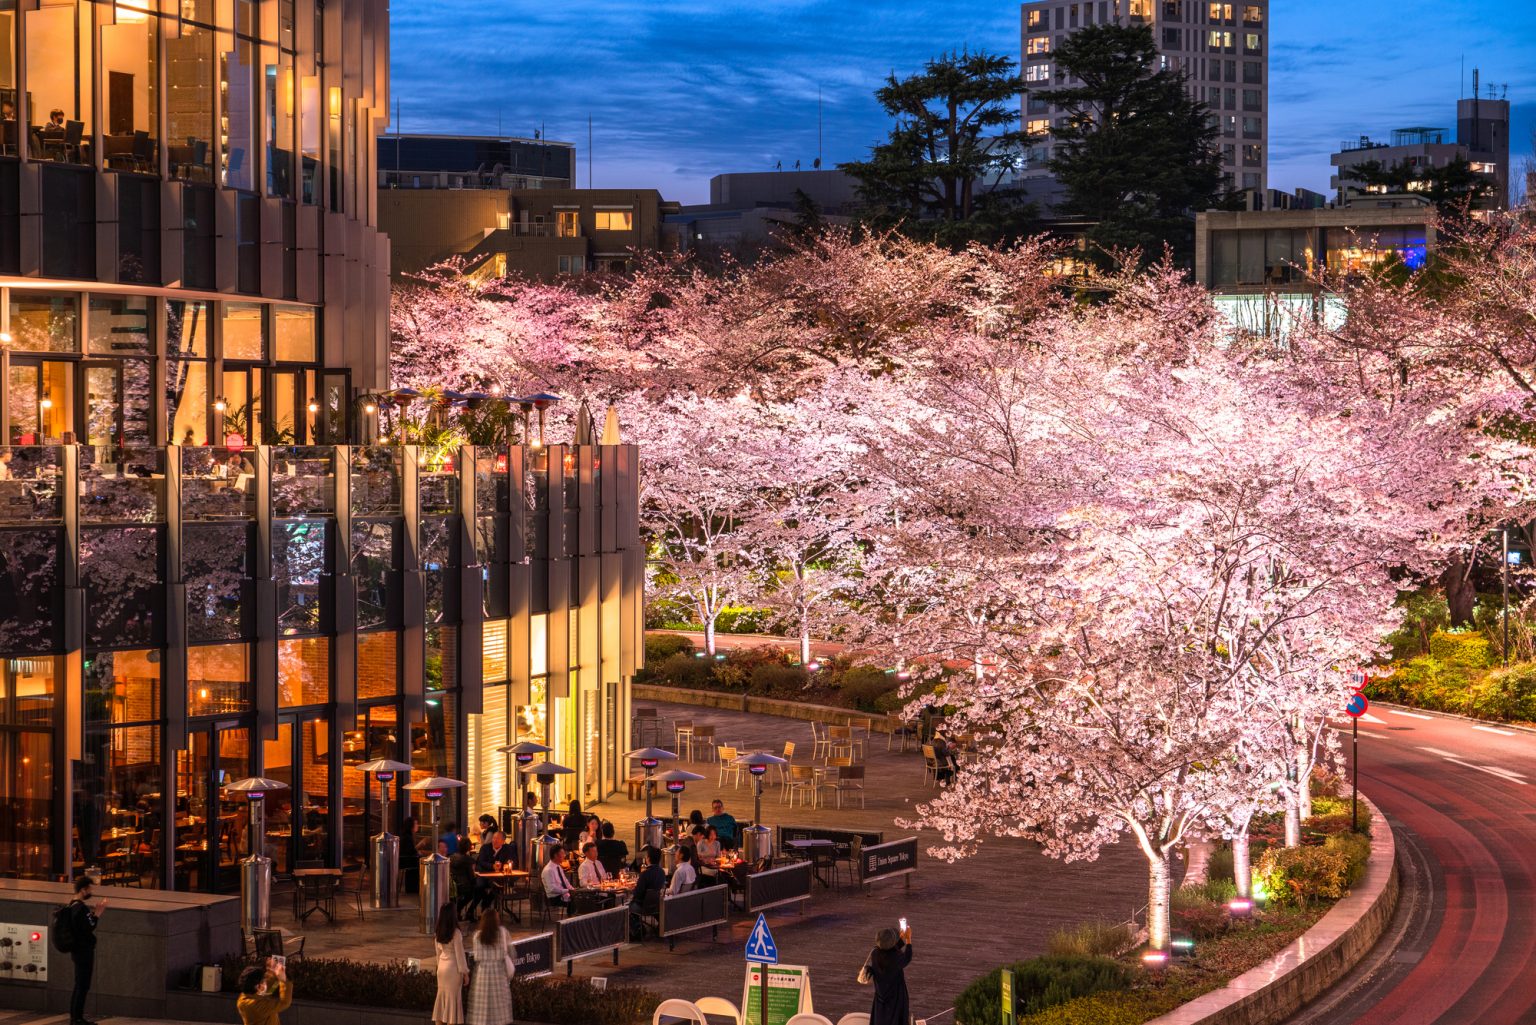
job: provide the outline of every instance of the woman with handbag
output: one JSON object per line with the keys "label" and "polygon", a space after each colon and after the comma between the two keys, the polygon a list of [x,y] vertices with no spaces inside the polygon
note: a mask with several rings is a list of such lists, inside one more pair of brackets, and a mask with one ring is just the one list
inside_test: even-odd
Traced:
{"label": "woman with handbag", "polygon": [[911,1025],[909,997],[903,970],[912,960],[911,931],[907,928],[898,933],[896,929],[884,928],[878,933],[876,945],[860,975],[862,981],[866,971],[874,987],[873,1000],[869,1018],[871,1025]]}
{"label": "woman with handbag", "polygon": [[515,970],[510,936],[502,926],[495,910],[487,910],[482,915],[473,936],[471,948],[475,963],[470,988],[466,1019],[468,1025],[510,1025],[513,1019],[510,989],[510,982]]}
{"label": "woman with handbag", "polygon": [[466,959],[462,938],[457,925],[457,914],[451,901],[440,909],[435,929],[434,944],[437,956],[437,990],[431,1017],[435,1025],[464,1025],[463,993],[470,980],[469,968]]}

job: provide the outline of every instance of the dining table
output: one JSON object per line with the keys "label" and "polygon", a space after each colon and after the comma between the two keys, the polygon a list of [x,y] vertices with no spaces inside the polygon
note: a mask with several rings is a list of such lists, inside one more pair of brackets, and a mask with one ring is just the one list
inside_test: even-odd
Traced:
{"label": "dining table", "polygon": [[310,915],[317,912],[325,916],[328,922],[334,922],[335,911],[334,906],[343,871],[340,867],[312,867],[296,869],[292,872],[300,901],[296,908],[296,917],[306,923]]}
{"label": "dining table", "polygon": [[529,879],[531,873],[520,869],[508,869],[501,871],[483,872],[478,870],[474,872],[476,879],[484,881],[496,890],[495,904],[497,912],[504,912],[515,921],[521,923],[522,919],[515,909],[515,905],[512,900],[516,882]]}
{"label": "dining table", "polygon": [[822,867],[835,865],[837,846],[833,840],[815,838],[786,840],[783,845],[810,861],[814,877],[826,888],[830,888],[830,884],[822,874]]}

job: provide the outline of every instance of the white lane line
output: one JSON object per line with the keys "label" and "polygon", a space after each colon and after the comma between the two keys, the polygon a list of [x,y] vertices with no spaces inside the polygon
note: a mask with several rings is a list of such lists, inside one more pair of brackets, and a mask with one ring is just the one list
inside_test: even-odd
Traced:
{"label": "white lane line", "polygon": [[1445,760],[1457,765],[1486,773],[1519,785],[1528,785],[1527,781],[1511,771],[1487,766],[1477,765],[1463,760],[1451,753],[1433,747],[1417,746],[1419,750],[1441,757]]}
{"label": "white lane line", "polygon": [[1397,709],[1387,709],[1392,714],[1424,720],[1430,720],[1434,718],[1433,716],[1409,712]]}
{"label": "white lane line", "polygon": [[1368,712],[1366,712],[1359,717],[1361,721],[1368,723],[1379,724],[1385,725],[1385,720],[1382,719]]}
{"label": "white lane line", "polygon": [[1485,725],[1475,725],[1471,727],[1474,730],[1493,733],[1504,736],[1511,736],[1516,735],[1516,731],[1507,730]]}

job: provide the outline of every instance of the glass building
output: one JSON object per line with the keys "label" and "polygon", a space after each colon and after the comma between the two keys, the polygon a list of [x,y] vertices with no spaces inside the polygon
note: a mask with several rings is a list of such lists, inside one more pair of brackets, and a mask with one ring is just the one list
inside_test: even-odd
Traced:
{"label": "glass building", "polygon": [[[575,772],[558,794],[598,801],[620,783],[620,738],[642,622],[634,449],[620,445],[437,449],[378,444],[367,397],[387,386],[388,240],[376,228],[376,136],[387,112],[388,12],[386,0],[0,0],[0,672],[0,875],[43,879],[98,867],[111,882],[215,891],[234,887],[233,863],[252,848],[242,808],[221,786],[254,773],[290,784],[271,799],[263,844],[282,872],[300,860],[355,864],[379,824],[378,795],[351,766],[382,756],[410,763],[414,772],[466,778],[459,814],[510,804],[516,787],[498,747],[527,735],[543,738]],[[414,809],[396,799],[394,829]]]}

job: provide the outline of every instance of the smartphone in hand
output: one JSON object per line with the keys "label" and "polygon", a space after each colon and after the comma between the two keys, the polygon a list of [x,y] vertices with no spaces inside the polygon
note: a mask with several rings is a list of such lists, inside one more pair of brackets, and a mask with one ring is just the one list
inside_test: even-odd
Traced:
{"label": "smartphone in hand", "polygon": [[907,932],[909,927],[907,918],[903,916],[899,920],[899,931],[903,933]]}

